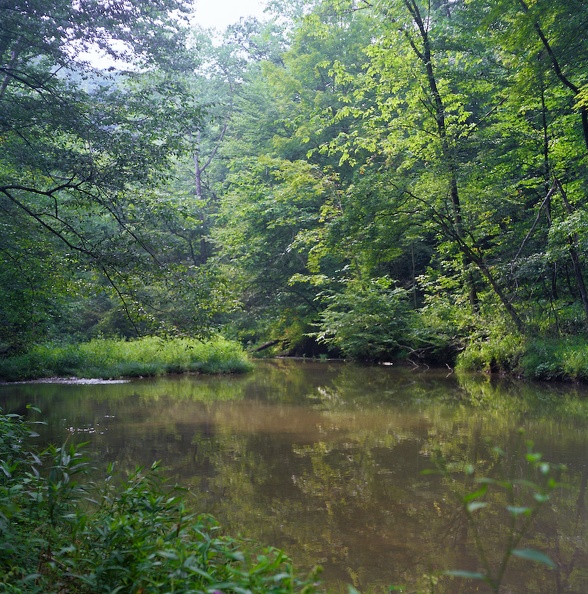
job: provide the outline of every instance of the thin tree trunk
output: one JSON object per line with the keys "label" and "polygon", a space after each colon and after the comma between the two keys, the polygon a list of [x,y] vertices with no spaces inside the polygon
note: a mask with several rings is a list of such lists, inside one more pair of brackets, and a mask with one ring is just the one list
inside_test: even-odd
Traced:
{"label": "thin tree trunk", "polygon": [[[541,118],[543,137],[543,172],[547,194],[545,202],[545,209],[547,221],[547,229],[551,228],[552,222],[551,210],[552,210],[551,194],[548,189],[550,184],[551,176],[551,170],[549,156],[549,132],[547,116],[547,110],[545,98],[545,87],[542,74],[540,70],[541,100]],[[558,296],[557,285],[557,263],[553,262],[550,268],[551,272],[551,301],[556,300]]]}
{"label": "thin tree trunk", "polygon": [[10,70],[14,68],[18,59],[19,52],[16,50],[11,51],[11,57],[10,61],[8,65],[5,69],[5,73],[1,84],[0,85],[0,99],[3,99],[7,89],[9,83],[11,78]]}
{"label": "thin tree trunk", "polygon": [[[563,72],[551,45],[548,40],[539,23],[535,20],[533,26],[547,53],[551,62],[554,71],[557,77],[562,83],[566,87],[572,91],[575,96],[579,95],[580,88],[571,81]],[[580,107],[582,128],[585,145],[588,151],[588,110],[584,107]],[[525,14],[529,14],[529,7],[524,0],[518,0]]]}
{"label": "thin tree trunk", "polygon": [[[585,282],[578,250],[578,237],[576,232],[570,235],[568,240],[570,245],[569,250],[578,289],[584,310],[586,319],[588,323],[588,293]],[[567,214],[571,215],[573,211],[566,194],[560,182],[556,179],[556,183],[561,194],[562,198]]]}
{"label": "thin tree trunk", "polygon": [[202,205],[202,174],[208,162],[203,168],[200,163],[200,149],[201,133],[199,129],[197,132],[197,145],[194,153],[195,197],[198,204],[198,212],[201,219],[201,225],[200,250],[199,259],[201,264],[207,263],[208,255],[208,244],[205,237],[206,225],[206,215],[205,210]]}

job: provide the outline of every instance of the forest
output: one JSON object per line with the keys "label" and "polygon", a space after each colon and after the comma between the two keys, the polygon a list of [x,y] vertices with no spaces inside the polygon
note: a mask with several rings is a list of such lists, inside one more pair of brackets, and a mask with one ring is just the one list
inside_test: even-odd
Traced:
{"label": "forest", "polygon": [[271,0],[264,19],[243,19],[219,33],[197,26],[189,0],[48,0],[0,0],[0,357],[22,353],[41,343],[77,343],[100,337],[133,339],[149,336],[200,338],[221,335],[259,353],[341,357],[373,363],[402,359],[414,364],[462,365],[487,370],[523,371],[534,378],[588,378],[588,291],[586,285],[588,245],[588,5],[580,0]]}

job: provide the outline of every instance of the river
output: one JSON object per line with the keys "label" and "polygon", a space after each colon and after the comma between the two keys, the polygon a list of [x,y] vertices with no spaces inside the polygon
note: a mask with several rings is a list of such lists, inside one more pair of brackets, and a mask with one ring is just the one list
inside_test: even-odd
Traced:
{"label": "river", "polygon": [[[171,480],[189,488],[188,502],[196,511],[214,514],[228,532],[284,549],[301,570],[320,564],[329,591],[345,591],[348,583],[362,592],[388,592],[391,586],[405,586],[405,592],[491,592],[482,581],[446,576],[443,570],[481,571],[484,557],[494,572],[505,552],[512,524],[526,520],[525,507],[536,505],[535,488],[521,481],[511,488],[490,483],[489,494],[470,499],[470,519],[463,508],[463,496],[481,488],[480,476],[500,481],[547,480],[525,461],[529,448],[542,453],[542,460],[568,468],[517,548],[547,554],[557,567],[514,556],[504,577],[501,592],[550,593],[588,593],[588,516],[586,496],[588,473],[588,392],[585,387],[536,384],[452,373],[448,370],[425,370],[390,367],[361,367],[338,362],[273,360],[259,362],[251,375],[224,377],[180,376],[101,385],[19,384],[0,386],[0,405],[4,411],[23,411],[27,403],[42,409],[46,423],[41,438],[58,444],[67,439],[85,441],[97,466],[103,470],[113,461],[122,473],[160,460]],[[437,473],[441,457],[445,462],[445,473]]]}

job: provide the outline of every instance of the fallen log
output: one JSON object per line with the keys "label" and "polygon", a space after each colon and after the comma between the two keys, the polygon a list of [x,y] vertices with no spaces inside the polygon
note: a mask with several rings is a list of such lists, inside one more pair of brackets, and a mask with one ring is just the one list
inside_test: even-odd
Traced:
{"label": "fallen log", "polygon": [[259,352],[271,347],[283,341],[282,339],[277,339],[265,343],[258,347],[254,349],[254,352]]}

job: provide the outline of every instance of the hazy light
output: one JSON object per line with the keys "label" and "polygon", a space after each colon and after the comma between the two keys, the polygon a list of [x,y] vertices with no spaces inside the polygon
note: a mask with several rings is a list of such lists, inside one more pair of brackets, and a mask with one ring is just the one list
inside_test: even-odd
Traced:
{"label": "hazy light", "polygon": [[242,17],[253,16],[260,18],[264,17],[263,12],[265,5],[265,0],[196,0],[195,5],[195,16],[194,21],[203,27],[208,28],[212,27],[218,30],[223,30],[230,24],[238,22]]}

